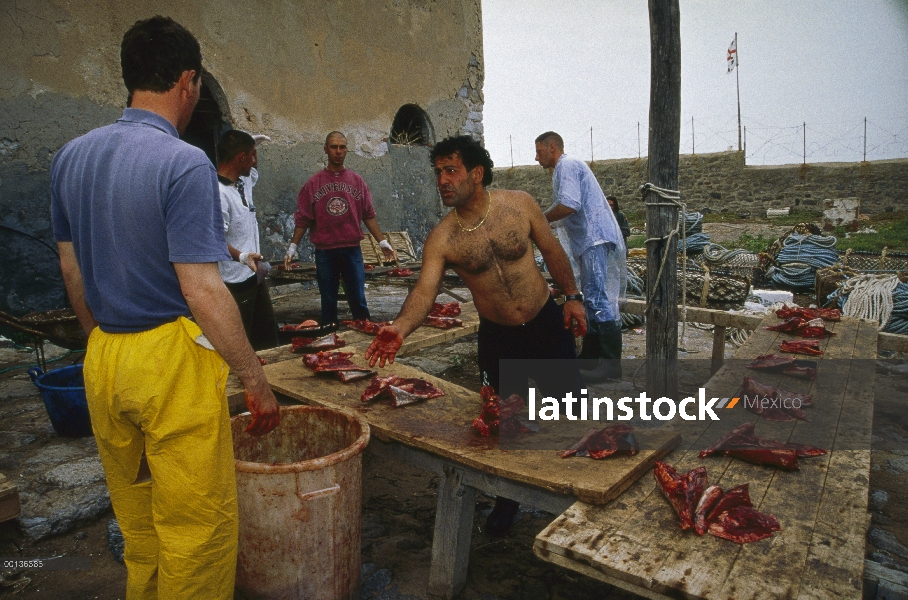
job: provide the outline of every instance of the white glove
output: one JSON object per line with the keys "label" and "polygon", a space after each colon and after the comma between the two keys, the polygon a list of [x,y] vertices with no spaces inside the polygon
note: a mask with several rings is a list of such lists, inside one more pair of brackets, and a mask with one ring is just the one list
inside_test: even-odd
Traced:
{"label": "white glove", "polygon": [[391,244],[385,239],[384,239],[379,242],[379,246],[382,248],[393,252],[393,248]]}
{"label": "white glove", "polygon": [[238,258],[238,262],[247,266],[253,270],[256,270],[256,268],[254,260],[250,260],[250,255],[254,253],[246,252],[241,252]]}
{"label": "white glove", "polygon": [[297,244],[291,243],[288,248],[285,259],[292,260],[296,257],[297,253]]}
{"label": "white glove", "polygon": [[257,134],[252,136],[253,139],[255,144],[257,145],[262,142],[265,141],[271,142],[271,138],[269,136],[261,134]]}

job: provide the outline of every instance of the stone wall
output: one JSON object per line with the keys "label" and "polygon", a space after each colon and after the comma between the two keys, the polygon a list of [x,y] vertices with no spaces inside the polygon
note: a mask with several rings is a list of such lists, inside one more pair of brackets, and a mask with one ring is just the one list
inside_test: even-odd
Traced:
{"label": "stone wall", "polygon": [[[202,80],[220,111],[221,129],[236,128],[273,138],[259,149],[260,180],[254,192],[262,232],[263,252],[268,258],[282,257],[292,232],[297,193],[308,177],[324,166],[323,141],[329,130],[345,131],[350,149],[346,164],[363,176],[371,188],[380,224],[385,230],[408,230],[417,246],[443,213],[425,146],[396,146],[388,142],[393,121],[399,108],[414,104],[426,115],[430,142],[463,132],[481,139],[484,67],[480,0],[439,3],[416,0],[351,0],[325,3],[312,1],[275,3],[229,0],[107,2],[103,0],[32,0],[26,3],[4,3],[0,16],[0,211],[0,241],[0,310],[17,314],[63,306],[64,297],[49,220],[49,166],[54,153],[67,141],[119,118],[127,95],[120,76],[119,49],[123,33],[137,20],[157,14],[169,15],[189,29],[200,41],[206,73]],[[300,248],[302,260],[312,260],[308,236]]]}
{"label": "stone wall", "polygon": [[[690,210],[709,209],[714,212],[745,213],[764,216],[768,208],[785,207],[821,210],[824,199],[856,197],[860,200],[862,213],[872,214],[888,211],[908,210],[908,159],[855,163],[835,163],[771,166],[745,166],[739,151],[699,155],[681,155],[679,167],[679,188]],[[647,159],[594,161],[592,168],[606,194],[617,196],[623,210],[637,211],[644,209],[638,189],[646,181]],[[537,165],[496,169],[494,187],[526,190],[547,207],[551,202],[551,175]]]}

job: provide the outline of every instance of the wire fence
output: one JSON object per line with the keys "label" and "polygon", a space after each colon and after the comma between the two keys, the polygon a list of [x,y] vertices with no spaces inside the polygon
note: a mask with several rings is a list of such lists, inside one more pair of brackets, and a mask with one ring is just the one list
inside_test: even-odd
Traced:
{"label": "wire fence", "polygon": [[[819,123],[804,122],[787,126],[768,125],[751,120],[744,122],[741,132],[741,144],[745,153],[745,163],[749,165],[773,165],[830,162],[853,162],[908,158],[908,119],[865,119]],[[559,131],[565,141],[565,150],[574,156],[586,160],[641,158],[648,155],[648,122],[641,121],[620,129],[592,126],[583,130]],[[700,154],[739,150],[739,134],[736,116],[728,119],[710,119],[690,118],[681,122],[680,154]],[[497,166],[527,165],[534,164],[534,140],[510,135],[503,139],[494,139],[493,158]],[[487,134],[486,143],[492,142]]]}

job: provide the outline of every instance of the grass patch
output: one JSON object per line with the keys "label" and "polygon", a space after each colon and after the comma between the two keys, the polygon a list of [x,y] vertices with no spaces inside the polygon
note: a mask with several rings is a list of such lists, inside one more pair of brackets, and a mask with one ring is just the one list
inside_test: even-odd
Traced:
{"label": "grass patch", "polygon": [[767,223],[782,225],[788,225],[793,226],[803,222],[810,223],[816,223],[822,220],[822,211],[799,209],[793,209],[788,216],[774,217],[766,217],[762,215]]}
{"label": "grass patch", "polygon": [[644,244],[646,237],[645,235],[630,235],[627,240],[627,249],[641,248],[645,247]]}
{"label": "grass patch", "polygon": [[631,227],[643,228],[646,218],[646,210],[636,211],[628,211],[622,210],[628,222]]}
{"label": "grass patch", "polygon": [[877,233],[852,233],[846,238],[847,230],[842,227],[838,227],[831,233],[837,237],[836,249],[841,250],[851,249],[855,251],[880,252],[885,248],[895,252],[908,252],[908,213],[903,212],[894,217],[889,216],[897,213],[887,213],[883,215],[878,215],[866,221],[861,221],[861,227],[868,227],[874,229]]}
{"label": "grass patch", "polygon": [[[836,249],[879,253],[885,248],[892,252],[908,253],[908,211],[897,211],[874,215],[858,222],[858,228],[872,228],[877,233],[849,233],[843,226],[825,234],[837,237]],[[763,214],[742,218],[736,213],[709,213],[704,215],[704,223],[752,224],[757,223],[785,226],[793,226],[801,222],[822,224],[822,212],[812,210],[796,209],[787,217],[768,218]],[[726,248],[743,248],[753,252],[762,252],[776,239],[761,235],[755,236],[745,233],[738,240],[721,243]],[[625,212],[632,227],[643,228],[646,215],[645,211]],[[642,248],[645,238],[642,234],[628,238],[628,248]]]}
{"label": "grass patch", "polygon": [[726,212],[711,212],[703,215],[703,223],[740,223],[748,221],[740,217],[738,213]]}
{"label": "grass patch", "polygon": [[730,249],[742,248],[754,253],[759,253],[764,251],[774,242],[776,238],[767,237],[762,235],[754,236],[744,233],[737,240],[726,242],[722,244],[725,248]]}
{"label": "grass patch", "polygon": [[[820,211],[797,208],[792,210],[789,215],[780,217],[767,217],[764,210],[758,214],[748,213],[747,211],[739,212],[709,213],[705,214],[703,219],[705,223],[751,223],[756,222],[777,225],[789,225],[793,226],[799,223],[806,222],[817,222],[823,217]],[[747,215],[745,218],[740,215]]]}

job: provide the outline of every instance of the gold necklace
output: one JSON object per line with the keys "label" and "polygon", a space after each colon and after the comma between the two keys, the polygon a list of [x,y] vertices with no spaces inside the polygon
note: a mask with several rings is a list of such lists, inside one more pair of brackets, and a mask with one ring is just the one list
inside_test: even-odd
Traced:
{"label": "gold necklace", "polygon": [[463,226],[462,222],[460,221],[456,206],[454,210],[457,222],[461,229],[465,232],[470,232],[474,231],[483,225],[490,212],[491,206],[491,198],[490,193],[487,189],[486,192],[488,199],[488,207],[486,212],[484,216],[480,222],[475,226],[471,228],[467,228]]}

